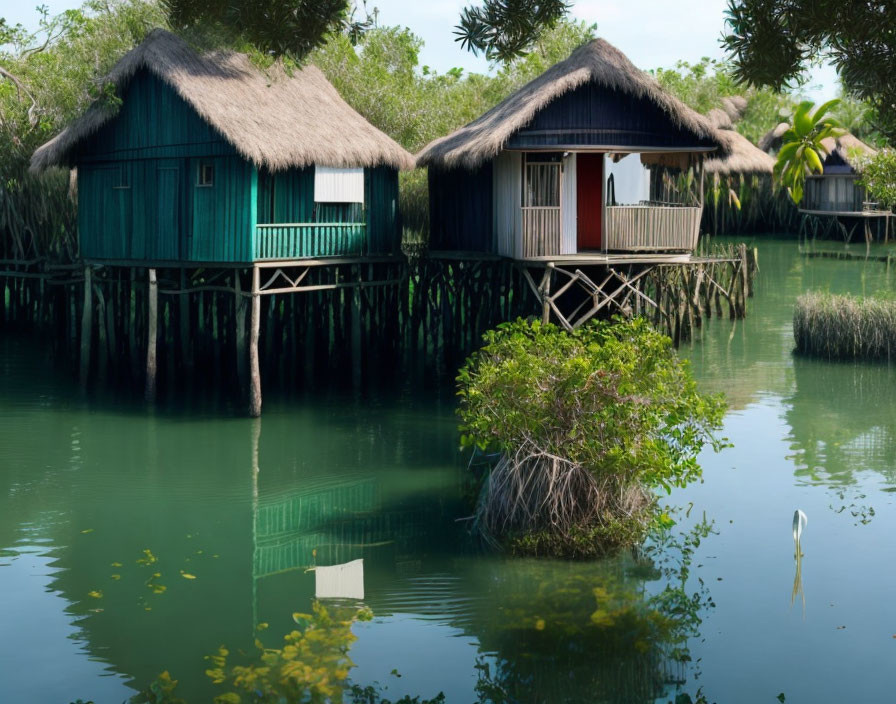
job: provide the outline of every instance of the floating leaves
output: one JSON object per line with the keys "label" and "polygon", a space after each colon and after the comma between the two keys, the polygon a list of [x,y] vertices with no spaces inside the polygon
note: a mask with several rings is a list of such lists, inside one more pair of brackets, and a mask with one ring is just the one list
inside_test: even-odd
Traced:
{"label": "floating leaves", "polygon": [[156,563],[158,559],[151,551],[150,549],[144,549],[142,558],[137,559],[137,564],[146,565],[150,565]]}
{"label": "floating leaves", "polygon": [[114,568],[118,568],[122,567],[122,563],[118,562],[114,562],[110,563],[110,566]]}
{"label": "floating leaves", "polygon": [[103,596],[103,592],[99,590],[93,590],[89,592],[88,592],[87,596],[96,599],[102,598]]}
{"label": "floating leaves", "polygon": [[121,579],[121,575],[119,574],[113,574],[109,577],[113,580],[117,581]]}
{"label": "floating leaves", "polygon": [[88,534],[94,531],[94,529],[93,528],[89,528],[80,531],[81,534]]}
{"label": "floating leaves", "polygon": [[194,575],[181,570],[180,572],[181,576],[185,579],[192,580],[196,579],[196,576]]}

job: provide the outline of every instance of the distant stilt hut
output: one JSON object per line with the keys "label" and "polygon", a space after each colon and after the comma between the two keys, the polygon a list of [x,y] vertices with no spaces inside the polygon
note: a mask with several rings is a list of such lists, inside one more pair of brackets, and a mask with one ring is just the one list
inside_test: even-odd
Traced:
{"label": "distant stilt hut", "polygon": [[107,78],[121,100],[100,99],[66,129],[34,153],[32,169],[60,166],[77,167],[80,250],[84,259],[132,263],[163,262],[246,263],[314,257],[353,256],[395,253],[401,244],[397,208],[397,170],[414,166],[411,155],[349,107],[317,68],[311,65],[289,73],[277,65],[263,72],[243,54],[221,51],[199,55],[173,34],[158,28],[116,64]]}
{"label": "distant stilt hut", "polygon": [[[864,205],[867,200],[865,190],[855,182],[860,174],[860,163],[863,158],[869,158],[877,154],[876,150],[848,132],[837,137],[827,137],[822,143],[826,153],[823,163],[823,173],[809,175],[806,180],[803,199],[800,206],[801,210],[812,213],[818,212],[823,214],[835,212],[845,214],[859,213],[869,209]],[[781,123],[764,135],[759,144],[760,149],[770,154],[776,154],[781,146],[783,136],[790,126],[786,123]]]}
{"label": "distant stilt hut", "polygon": [[[876,223],[876,236],[888,241],[891,212],[869,200],[865,190],[857,181],[860,175],[862,161],[875,155],[877,151],[848,132],[839,136],[823,139],[822,145],[826,153],[823,163],[823,173],[807,175],[799,212],[804,215],[799,234],[825,235],[833,228],[840,231],[847,242],[851,241],[857,226],[863,225],[865,242],[868,247],[875,236],[871,224]],[[780,123],[760,140],[759,148],[770,153],[775,153],[780,149],[784,133],[789,129],[788,123]]]}
{"label": "distant stilt hut", "polygon": [[418,156],[418,164],[429,168],[431,249],[491,253],[519,260],[570,257],[586,258],[610,252],[692,252],[697,244],[703,203],[700,177],[693,191],[682,195],[679,202],[651,201],[649,168],[659,166],[700,170],[704,157],[724,148],[709,121],[663,90],[653,78],[635,67],[619,50],[600,38],[581,47],[470,124],[428,145]]}

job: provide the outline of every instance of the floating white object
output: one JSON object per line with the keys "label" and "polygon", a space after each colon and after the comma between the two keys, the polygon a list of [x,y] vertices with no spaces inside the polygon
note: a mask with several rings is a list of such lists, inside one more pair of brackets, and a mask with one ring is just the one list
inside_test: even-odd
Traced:
{"label": "floating white object", "polygon": [[331,598],[364,599],[364,580],[363,559],[358,559],[347,563],[329,566],[315,566],[315,586],[316,598]]}
{"label": "floating white object", "polygon": [[797,509],[794,514],[793,523],[793,537],[795,542],[799,545],[801,534],[807,523],[807,515],[801,510]]}

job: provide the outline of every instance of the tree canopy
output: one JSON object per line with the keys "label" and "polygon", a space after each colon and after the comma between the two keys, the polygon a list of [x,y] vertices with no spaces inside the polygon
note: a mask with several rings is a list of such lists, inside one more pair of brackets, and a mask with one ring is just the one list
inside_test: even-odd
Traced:
{"label": "tree canopy", "polygon": [[734,78],[750,84],[770,86],[777,89],[797,83],[810,65],[826,59],[834,64],[848,92],[871,103],[875,109],[879,128],[892,140],[896,135],[896,83],[892,78],[896,73],[896,4],[889,0],[730,0],[726,13],[727,33],[722,40],[734,63]]}
{"label": "tree canopy", "polygon": [[172,28],[183,32],[195,29],[206,35],[221,34],[226,42],[232,45],[248,44],[262,53],[275,58],[286,57],[300,62],[315,48],[324,43],[329,33],[343,27],[349,20],[349,0],[162,0]]}
{"label": "tree canopy", "polygon": [[786,91],[780,92],[767,87],[753,87],[739,83],[729,63],[716,61],[705,57],[696,63],[679,61],[674,68],[667,69],[659,68],[654,71],[654,75],[662,86],[696,111],[704,115],[714,108],[722,108],[724,99],[739,96],[746,100],[746,105],[739,119],[734,120],[736,129],[755,144],[761,136],[781,120],[781,116],[791,112],[795,101],[793,95]]}
{"label": "tree canopy", "polygon": [[525,55],[544,32],[551,29],[567,15],[571,4],[563,0],[484,0],[481,6],[468,6],[463,9],[455,33],[462,46],[476,54],[482,53],[490,60],[506,63]]}

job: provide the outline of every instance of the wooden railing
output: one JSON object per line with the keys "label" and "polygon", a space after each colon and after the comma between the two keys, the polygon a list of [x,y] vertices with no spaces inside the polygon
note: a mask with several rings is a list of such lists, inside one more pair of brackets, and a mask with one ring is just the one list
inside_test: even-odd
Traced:
{"label": "wooden railing", "polygon": [[364,223],[286,223],[284,224],[261,224],[256,226],[256,238],[254,258],[258,260],[269,259],[289,259],[319,257],[362,255],[365,249],[366,227]]}
{"label": "wooden railing", "polygon": [[523,222],[523,257],[532,257],[559,254],[560,250],[561,224],[561,207],[542,207],[528,206],[522,208]]}
{"label": "wooden railing", "polygon": [[693,251],[697,245],[702,207],[638,205],[636,206],[612,206],[606,208],[604,240],[606,249],[610,251]]}

